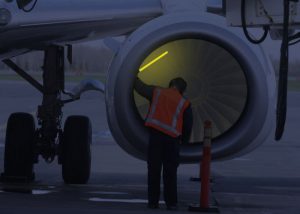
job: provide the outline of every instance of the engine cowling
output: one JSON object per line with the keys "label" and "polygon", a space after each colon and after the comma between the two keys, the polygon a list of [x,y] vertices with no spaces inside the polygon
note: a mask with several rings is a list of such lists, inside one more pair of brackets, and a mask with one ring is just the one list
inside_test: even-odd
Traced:
{"label": "engine cowling", "polygon": [[[171,79],[178,76],[183,77],[188,83],[187,97],[192,101],[194,120],[193,131],[189,145],[181,145],[180,158],[183,163],[197,163],[202,153],[203,124],[204,120],[211,120],[213,125],[212,158],[216,160],[229,159],[249,152],[265,141],[273,129],[274,119],[276,81],[274,71],[269,59],[264,53],[260,46],[250,46],[245,40],[239,30],[226,27],[225,20],[221,17],[210,14],[176,13],[157,18],[147,23],[131,34],[115,56],[110,67],[106,84],[106,97],[107,113],[110,129],[117,143],[127,152],[137,158],[146,160],[148,140],[148,133],[143,121],[148,108],[148,103],[137,95],[133,90],[134,81],[137,75],[148,84],[166,86]],[[141,73],[138,69],[150,63],[151,65]]]}

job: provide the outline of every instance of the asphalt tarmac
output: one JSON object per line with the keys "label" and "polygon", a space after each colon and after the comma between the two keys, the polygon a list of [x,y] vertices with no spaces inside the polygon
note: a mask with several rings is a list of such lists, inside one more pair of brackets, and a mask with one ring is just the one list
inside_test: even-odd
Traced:
{"label": "asphalt tarmac", "polygon": [[[86,115],[91,118],[93,124],[92,173],[88,185],[65,185],[62,180],[61,169],[56,160],[51,164],[47,164],[41,158],[39,164],[35,165],[36,182],[32,184],[21,185],[0,183],[0,214],[13,213],[98,213],[168,213],[161,197],[161,208],[157,210],[147,210],[146,162],[135,159],[123,151],[114,141],[109,131],[106,119],[104,96],[97,92],[88,92],[78,102],[67,104],[64,108],[64,118],[72,114]],[[241,213],[272,214],[283,213],[300,214],[300,141],[300,133],[298,129],[300,122],[300,93],[290,91],[286,131],[282,141],[274,142],[271,137],[260,147],[251,153],[239,158],[228,161],[212,163],[212,187],[211,202],[218,206],[220,213]],[[3,172],[3,156],[6,122],[9,115],[14,112],[27,112],[35,115],[37,105],[41,102],[41,95],[27,83],[20,81],[8,81],[0,80],[0,87],[0,172]],[[189,204],[199,201],[199,183],[189,181],[190,176],[197,176],[199,165],[193,165],[183,165],[179,166],[178,180],[179,210],[173,212],[182,213],[189,213],[187,209]],[[73,85],[67,84],[68,88]]]}

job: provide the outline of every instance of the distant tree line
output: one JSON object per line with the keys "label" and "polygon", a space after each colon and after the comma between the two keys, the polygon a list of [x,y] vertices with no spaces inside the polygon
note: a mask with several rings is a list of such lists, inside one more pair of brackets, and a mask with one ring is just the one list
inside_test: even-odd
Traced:
{"label": "distant tree line", "polygon": [[[108,68],[112,58],[112,52],[104,46],[98,46],[96,47],[84,45],[73,45],[73,62],[71,65],[65,58],[65,68],[67,72],[73,72],[78,74],[87,72],[96,73],[105,73]],[[41,67],[43,63],[44,53],[41,51],[35,51],[12,58],[17,64],[25,70],[29,72],[40,72],[42,71]],[[0,70],[6,70],[8,69],[1,61],[0,66]]]}
{"label": "distant tree line", "polygon": [[[65,68],[67,72],[72,72],[80,74],[88,72],[93,73],[100,73],[105,74],[108,69],[110,63],[112,59],[113,55],[111,51],[103,45],[92,46],[90,45],[79,45],[73,45],[73,63],[69,64],[67,60],[65,60]],[[43,52],[39,51],[31,52],[14,58],[14,61],[20,66],[27,71],[32,72],[40,72],[43,61]],[[300,78],[300,59],[290,61],[289,74],[290,77]],[[277,75],[279,70],[279,58],[271,58],[272,63]],[[6,66],[0,61],[0,70],[7,70]]]}

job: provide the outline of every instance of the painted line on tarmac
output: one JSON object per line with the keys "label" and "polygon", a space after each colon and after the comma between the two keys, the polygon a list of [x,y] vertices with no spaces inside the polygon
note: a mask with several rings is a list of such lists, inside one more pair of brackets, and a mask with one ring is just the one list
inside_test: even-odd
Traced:
{"label": "painted line on tarmac", "polygon": [[92,192],[87,192],[93,194],[110,195],[128,195],[128,193],[122,192],[114,192],[100,191],[90,191]]}
{"label": "painted line on tarmac", "polygon": [[54,192],[55,191],[43,190],[32,190],[32,194],[35,195],[44,195],[49,194]]}
{"label": "painted line on tarmac", "polygon": [[54,191],[44,190],[32,189],[34,190],[27,189],[29,190],[25,189],[20,188],[22,189],[15,188],[11,188],[13,189],[9,189],[2,191],[4,190],[0,190],[0,193],[11,193],[9,192],[16,193],[26,193],[34,195],[45,195],[56,192]]}
{"label": "painted line on tarmac", "polygon": [[[103,202],[120,203],[132,203],[136,204],[137,203],[141,203],[145,204],[148,203],[148,200],[140,199],[117,199],[101,198],[90,198],[87,200],[94,202]],[[159,201],[159,204],[164,204],[164,202],[163,201]]]}

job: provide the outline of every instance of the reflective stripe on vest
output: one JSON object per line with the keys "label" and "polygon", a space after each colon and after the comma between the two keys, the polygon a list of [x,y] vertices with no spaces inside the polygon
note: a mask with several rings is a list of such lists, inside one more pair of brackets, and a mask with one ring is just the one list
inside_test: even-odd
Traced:
{"label": "reflective stripe on vest", "polygon": [[152,123],[161,127],[173,133],[177,136],[178,136],[182,133],[180,133],[176,130],[177,129],[173,127],[163,123],[155,119],[147,119],[147,123]]}
{"label": "reflective stripe on vest", "polygon": [[153,107],[149,110],[151,110],[148,116],[147,121],[149,118],[153,118],[154,114],[156,110],[160,94],[161,94],[161,89],[156,89],[157,91],[157,93],[155,93],[155,98],[154,96],[153,102],[151,107]]}
{"label": "reflective stripe on vest", "polygon": [[154,115],[156,111],[158,104],[159,98],[161,94],[161,89],[157,88],[156,90],[156,94],[155,92],[154,95],[150,111],[146,120],[146,124],[152,124],[160,127],[166,130],[171,133],[175,137],[176,137],[182,134],[177,130],[177,125],[180,114],[184,107],[184,103],[185,104],[187,100],[183,97],[181,99],[176,108],[175,114],[173,115],[172,119],[172,123],[171,125],[164,123],[161,121],[157,119],[153,118]]}

